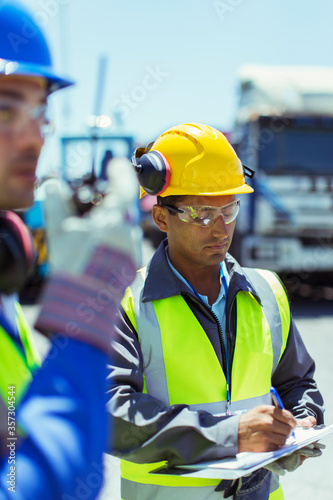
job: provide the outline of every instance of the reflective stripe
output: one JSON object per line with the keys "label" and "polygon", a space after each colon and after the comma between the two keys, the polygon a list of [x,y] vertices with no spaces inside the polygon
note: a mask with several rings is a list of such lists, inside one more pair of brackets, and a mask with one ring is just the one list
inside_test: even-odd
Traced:
{"label": "reflective stripe", "polygon": [[[170,406],[170,402],[167,382],[167,378],[163,352],[162,338],[159,323],[152,302],[140,303],[140,313],[136,315],[138,332],[145,332],[145,341],[141,342],[141,346],[144,363],[144,373],[147,393],[162,401],[168,406]],[[154,354],[152,357],[152,351]]]}
{"label": "reflective stripe", "polygon": [[[142,291],[144,283],[146,268],[142,268],[137,274],[136,278],[129,289],[128,288],[122,301],[122,305],[132,324],[137,331],[144,362],[144,375],[145,385],[144,392],[147,392],[158,399],[163,401],[167,406],[170,406],[162,343],[160,327],[152,302],[142,302]],[[144,332],[145,341],[141,343],[141,332]],[[154,356],[151,355],[154,351]]]}
{"label": "reflective stripe", "polygon": [[214,486],[197,486],[193,487],[163,486],[152,484],[141,484],[123,479],[121,481],[121,499],[124,500],[219,500],[223,497],[223,493],[214,491],[215,487],[219,484],[219,480],[214,482]]}
{"label": "reflective stripe", "polygon": [[218,484],[220,480],[214,479],[210,479],[198,477],[193,478],[189,472],[186,476],[183,475],[185,471],[179,471],[179,475],[164,473],[161,474],[157,473],[149,473],[167,465],[165,461],[147,464],[136,464],[122,459],[120,466],[121,466],[121,477],[130,481],[130,482],[142,484],[151,484],[172,487],[205,486],[212,486]]}
{"label": "reflective stripe", "polygon": [[18,330],[25,352],[27,360],[28,367],[32,370],[36,370],[41,365],[41,361],[40,356],[36,348],[30,328],[20,305],[17,301],[15,305],[16,315],[16,321]]}
{"label": "reflective stripe", "polygon": [[[279,479],[279,475],[275,473],[272,472],[271,476],[270,493],[272,493],[279,489],[280,488],[281,490],[282,492],[282,487],[281,489],[280,486]],[[282,497],[283,499],[283,496]]]}
{"label": "reflective stripe", "polygon": [[[241,413],[257,406],[271,404],[271,396],[269,392],[264,395],[259,396],[238,401],[232,401],[230,407],[230,411],[233,413]],[[189,409],[199,411],[197,410],[202,410],[206,411],[215,415],[224,415],[226,408],[226,400],[221,402],[209,403],[189,405]]]}
{"label": "reflective stripe", "polygon": [[272,272],[260,269],[252,269],[246,268],[245,272],[249,277],[255,289],[260,297],[270,329],[273,349],[273,361],[272,374],[273,374],[284,351],[288,337],[290,325],[290,310],[288,300],[285,292],[281,284],[276,276]]}
{"label": "reflective stripe", "polygon": [[[216,500],[221,499],[222,492],[215,492],[215,487],[219,484],[220,480],[214,481],[214,484],[207,486],[201,486],[195,483],[195,487],[183,485],[184,486],[178,486],[169,485],[165,486],[160,484],[149,484],[139,483],[122,478],[121,481],[121,500]],[[269,500],[284,500],[283,490],[280,484],[275,479],[271,481]]]}
{"label": "reflective stripe", "polygon": [[282,284],[275,274],[269,271],[258,269],[258,273],[262,275],[267,281],[270,285],[275,295],[280,314],[280,320],[282,324],[282,344],[280,352],[280,356],[279,361],[285,349],[287,342],[289,334],[290,328],[291,316],[289,302],[286,292]]}

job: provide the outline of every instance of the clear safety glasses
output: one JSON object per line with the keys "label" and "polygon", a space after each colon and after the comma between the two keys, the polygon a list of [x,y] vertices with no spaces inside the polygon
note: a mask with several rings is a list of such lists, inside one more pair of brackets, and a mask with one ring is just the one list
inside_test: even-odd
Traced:
{"label": "clear safety glasses", "polygon": [[53,126],[47,116],[47,104],[45,103],[33,106],[17,99],[5,97],[0,97],[0,133],[11,135],[20,133],[29,125],[31,120],[37,121],[41,131],[41,135],[44,137],[51,134],[53,131]]}
{"label": "clear safety glasses", "polygon": [[192,206],[181,206],[177,208],[167,205],[161,204],[169,210],[178,214],[179,219],[184,222],[203,227],[209,227],[213,225],[220,215],[223,217],[225,224],[229,224],[235,220],[239,212],[240,204],[240,200],[238,198],[227,205],[220,207],[202,205]]}

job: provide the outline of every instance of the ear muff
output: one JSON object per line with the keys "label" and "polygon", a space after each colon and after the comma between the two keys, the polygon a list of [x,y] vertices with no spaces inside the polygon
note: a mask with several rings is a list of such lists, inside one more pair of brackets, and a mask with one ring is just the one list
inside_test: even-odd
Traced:
{"label": "ear muff", "polygon": [[13,212],[9,211],[0,211],[0,292],[7,294],[19,291],[24,284],[35,263],[35,254],[33,242],[29,231],[19,216]]}
{"label": "ear muff", "polygon": [[154,150],[149,151],[153,144],[152,142],[145,148],[137,148],[134,152],[132,158],[132,163],[136,171],[139,183],[148,194],[153,196],[162,194],[169,184],[171,175],[171,169],[165,157],[159,152]]}

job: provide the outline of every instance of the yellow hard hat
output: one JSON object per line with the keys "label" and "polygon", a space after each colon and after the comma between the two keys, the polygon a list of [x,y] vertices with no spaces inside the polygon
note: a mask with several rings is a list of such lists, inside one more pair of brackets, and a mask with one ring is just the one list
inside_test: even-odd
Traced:
{"label": "yellow hard hat", "polygon": [[141,197],[148,193],[154,195],[166,196],[175,195],[195,195],[212,196],[247,193],[254,192],[251,187],[245,183],[244,168],[247,175],[253,177],[253,171],[242,165],[234,150],[224,135],[214,128],[196,123],[189,123],[173,127],[165,132],[153,143],[144,148],[139,148],[134,152],[132,160],[141,185]]}

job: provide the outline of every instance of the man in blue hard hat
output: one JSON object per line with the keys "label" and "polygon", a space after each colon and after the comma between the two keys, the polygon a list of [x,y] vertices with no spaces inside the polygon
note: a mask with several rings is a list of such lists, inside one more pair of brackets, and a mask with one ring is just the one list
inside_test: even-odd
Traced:
{"label": "man in blue hard hat", "polygon": [[38,158],[46,135],[50,127],[47,117],[47,97],[54,91],[70,86],[72,82],[58,75],[53,69],[51,55],[45,37],[29,12],[24,9],[16,2],[0,2],[0,129],[1,133],[0,142],[1,147],[0,170],[0,178],[2,189],[0,205],[6,208],[22,208],[31,205],[33,201],[35,177]]}
{"label": "man in blue hard hat", "polygon": [[[12,1],[0,2],[0,343],[1,349],[0,374],[0,499],[11,498],[12,493],[23,499],[96,498],[102,483],[102,469],[101,460],[108,433],[104,404],[106,369],[115,313],[126,287],[134,277],[135,267],[132,255],[138,233],[128,221],[127,210],[136,195],[136,181],[129,165],[122,165],[124,176],[112,179],[116,186],[110,203],[110,194],[82,220],[73,208],[71,194],[56,182],[48,187],[46,209],[52,273],[44,294],[36,327],[51,338],[51,351],[41,368],[37,353],[15,292],[31,260],[31,244],[26,228],[12,210],[30,206],[33,202],[37,163],[49,126],[47,115],[47,97],[54,91],[68,86],[72,83],[54,71],[45,37],[29,12],[18,3]],[[88,319],[85,313],[92,300],[96,306]]]}

